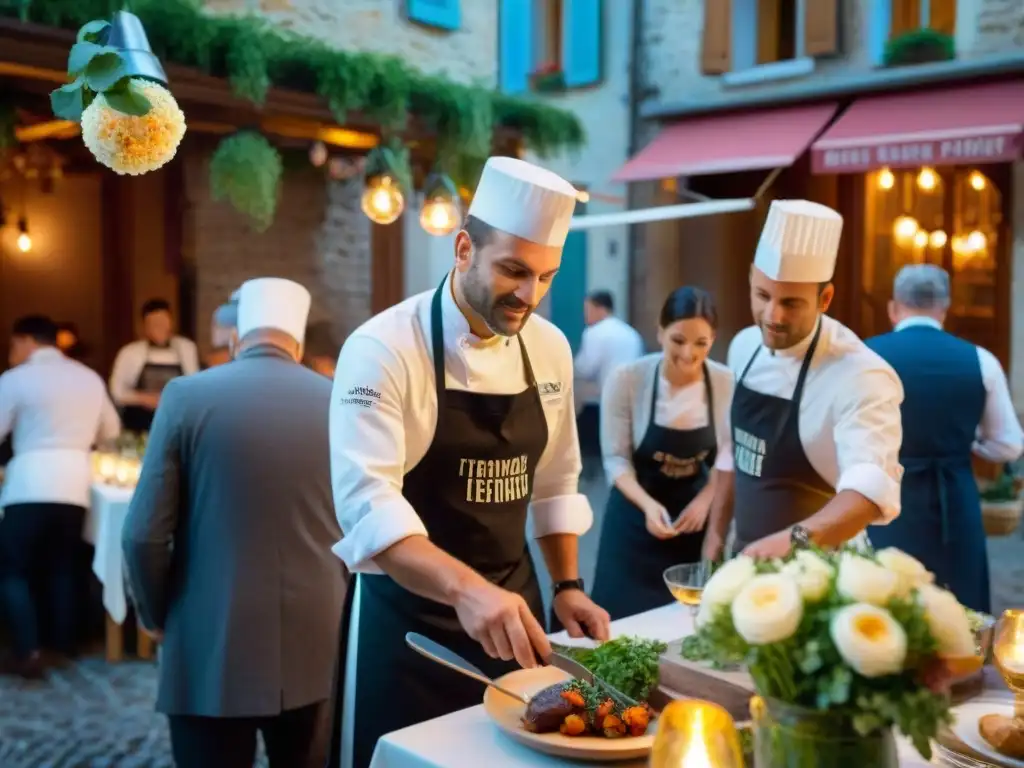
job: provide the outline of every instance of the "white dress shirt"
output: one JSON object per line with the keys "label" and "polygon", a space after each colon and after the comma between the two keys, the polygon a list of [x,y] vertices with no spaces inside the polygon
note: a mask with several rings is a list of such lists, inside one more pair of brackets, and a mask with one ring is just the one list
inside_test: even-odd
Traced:
{"label": "white dress shirt", "polygon": [[[977,439],[973,446],[973,452],[981,458],[994,463],[1005,463],[1015,461],[1024,451],[1024,434],[1011,398],[1007,379],[1000,363],[992,353],[980,347],[976,347],[986,396],[982,418],[978,428]],[[896,331],[915,326],[924,326],[942,329],[942,324],[930,317],[918,316],[904,319],[894,327]]]}
{"label": "white dress shirt", "polygon": [[200,366],[197,346],[192,340],[174,335],[167,347],[157,347],[144,340],[136,340],[122,347],[115,358],[109,383],[111,395],[116,403],[121,404],[128,393],[134,391],[139,377],[146,363],[161,365],[181,365],[184,376],[198,372]]}
{"label": "white dress shirt", "polygon": [[90,451],[98,440],[113,440],[120,432],[120,422],[102,379],[88,367],[66,357],[54,347],[36,350],[26,362],[0,375],[0,441],[13,432],[13,458],[8,464],[0,497],[0,507],[23,503],[62,503],[88,507],[92,477]]}
{"label": "white dress shirt", "polygon": [[581,344],[574,362],[574,374],[577,379],[588,384],[586,402],[596,404],[600,400],[607,378],[616,367],[635,361],[644,354],[644,343],[640,334],[628,324],[612,315],[584,329],[581,339]]}
{"label": "white dress shirt", "polygon": [[[433,289],[410,298],[370,319],[348,337],[339,356],[330,409],[331,466],[335,506],[344,537],[333,549],[352,572],[381,573],[371,558],[409,535],[428,534],[417,512],[402,495],[403,477],[423,459],[433,439],[438,417],[429,326]],[[577,491],[581,464],[572,393],[572,353],[564,334],[550,322],[534,313],[520,332],[536,377],[548,430],[548,444],[536,468],[531,505],[531,528],[536,538],[557,533],[584,534],[593,522],[588,498]],[[450,293],[450,277],[444,289],[442,307],[446,386],[450,389],[508,395],[526,389],[526,375],[518,342],[501,336],[482,341],[474,335]]]}
{"label": "white dress shirt", "polygon": [[[800,405],[798,424],[800,439],[809,463],[838,492],[853,489],[875,503],[881,509],[884,524],[899,515],[900,491],[903,469],[897,460],[902,438],[901,406],[904,388],[894,370],[878,355],[867,347],[852,331],[831,317],[822,314],[820,338],[808,371]],[[813,338],[813,334],[790,349],[773,352],[762,349],[741,384],[756,392],[788,399],[792,399],[803,360]],[[762,341],[760,328],[753,325],[740,332],[732,341],[728,354],[728,364],[735,376],[737,388],[741,383],[741,374]]]}
{"label": "white dress shirt", "polygon": [[[608,378],[602,391],[601,410],[601,441],[604,467],[609,483],[613,484],[621,476],[634,473],[632,455],[642,442],[650,422],[653,387],[658,387],[654,411],[654,423],[663,427],[679,430],[694,430],[708,426],[708,405],[703,377],[683,387],[675,387],[665,377],[659,365],[663,358],[663,353],[655,353],[615,369]],[[714,409],[715,428],[718,450],[714,468],[733,472],[733,463],[728,414],[732,398],[734,378],[731,370],[726,366],[707,359]]]}

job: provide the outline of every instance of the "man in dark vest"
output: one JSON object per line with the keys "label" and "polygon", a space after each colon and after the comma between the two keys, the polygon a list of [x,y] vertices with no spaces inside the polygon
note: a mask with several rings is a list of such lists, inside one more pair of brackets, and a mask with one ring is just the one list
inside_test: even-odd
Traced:
{"label": "man in dark vest", "polygon": [[1006,377],[997,359],[989,352],[944,331],[942,326],[950,304],[950,279],[945,270],[931,264],[904,267],[896,277],[889,313],[895,331],[869,340],[868,345],[894,367],[903,382],[905,398],[902,404],[903,440],[899,459],[905,470],[902,485],[902,514],[887,526],[870,529],[870,540],[876,548],[895,546],[918,558],[936,577],[936,583],[948,587],[965,606],[986,613],[990,607],[988,563],[978,490],[972,468],[972,453],[998,464],[1018,459],[1024,449],[1024,437],[1011,401]]}

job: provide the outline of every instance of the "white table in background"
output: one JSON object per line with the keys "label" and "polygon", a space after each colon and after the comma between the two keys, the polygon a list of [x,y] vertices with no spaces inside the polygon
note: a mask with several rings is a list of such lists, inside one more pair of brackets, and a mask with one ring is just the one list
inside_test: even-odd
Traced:
{"label": "white table in background", "polygon": [[[123,528],[133,494],[133,489],[103,484],[93,484],[91,491],[91,502],[83,530],[83,538],[94,546],[92,570],[102,586],[102,599],[106,614],[106,656],[109,661],[120,661],[123,657],[123,635],[122,626],[128,614],[128,600],[125,587],[123,555],[121,540]],[[138,657],[149,659],[152,655],[152,643],[141,632],[138,637]]]}
{"label": "white table in background", "polygon": [[[520,745],[503,734],[487,717],[482,704],[388,734],[380,739],[373,756],[370,768],[477,768],[488,765],[504,768],[578,768],[582,763],[544,755]],[[692,632],[692,620],[688,610],[678,605],[672,605],[613,622],[612,637],[630,635],[669,642]],[[928,765],[906,740],[899,738],[901,765],[905,768],[923,768]],[[565,644],[576,643],[563,632],[551,636],[553,641]],[[620,768],[646,768],[647,760],[617,764]]]}

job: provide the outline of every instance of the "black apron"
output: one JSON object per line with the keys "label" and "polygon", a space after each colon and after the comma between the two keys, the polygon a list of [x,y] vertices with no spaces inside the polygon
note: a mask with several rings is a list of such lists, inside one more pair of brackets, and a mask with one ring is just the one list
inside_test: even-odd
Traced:
{"label": "black apron", "polygon": [[[424,522],[431,541],[499,586],[522,595],[539,621],[543,622],[541,593],[527,545],[526,522],[535,468],[548,442],[547,424],[529,357],[521,338],[517,336],[527,377],[527,388],[517,394],[487,394],[445,389],[441,291],[450,290],[446,279],[434,294],[431,309],[431,332],[438,413],[434,439],[422,460],[403,479],[403,494]],[[349,589],[344,611],[337,692],[338,711],[343,710],[347,648],[352,600],[359,589],[359,618],[354,630],[358,638],[355,711],[341,714],[353,717],[353,768],[368,767],[378,738],[390,732],[481,703],[484,687],[421,656],[405,646],[406,632],[418,632],[457,652],[494,678],[518,668],[516,663],[491,659],[461,628],[454,609],[408,592],[386,575],[359,575]],[[341,757],[340,718],[335,717],[335,740],[330,766],[337,766]]]}
{"label": "black apron", "polygon": [[[663,580],[664,570],[676,564],[700,562],[705,532],[684,533],[667,540],[658,540],[647,531],[644,514],[614,486],[610,492],[603,523],[592,599],[609,613],[614,620],[673,603],[673,599]],[[715,428],[713,397],[707,365],[703,368],[708,417],[708,426],[689,430],[670,429],[656,424],[654,418],[656,408],[660,365],[655,370],[649,422],[640,444],[633,453],[632,462],[639,485],[668,511],[670,517],[676,519],[705,486],[715,459],[717,442]]]}
{"label": "black apron", "polygon": [[[154,363],[147,360],[151,345],[147,344],[146,353],[146,361],[134,385],[134,391],[156,393],[162,392],[169,381],[185,374],[180,359],[175,363]],[[154,411],[142,406],[134,405],[127,405],[122,410],[122,424],[125,431],[140,433],[149,431],[154,417]]]}
{"label": "black apron", "polygon": [[739,554],[748,544],[802,522],[820,510],[835,494],[834,488],[822,478],[810,463],[804,451],[799,434],[799,411],[806,377],[820,337],[821,321],[806,352],[791,400],[755,392],[742,383],[761,349],[760,344],[751,357],[737,382],[731,408],[731,417],[735,470],[734,516],[736,535],[732,551]]}

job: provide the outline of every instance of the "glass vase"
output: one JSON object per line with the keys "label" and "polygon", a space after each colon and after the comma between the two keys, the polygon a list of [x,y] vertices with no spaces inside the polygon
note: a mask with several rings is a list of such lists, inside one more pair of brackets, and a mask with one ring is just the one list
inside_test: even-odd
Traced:
{"label": "glass vase", "polygon": [[858,735],[849,717],[838,714],[814,710],[768,698],[754,697],[751,706],[754,734],[754,768],[885,768],[898,768],[897,746],[890,728],[867,736]]}

